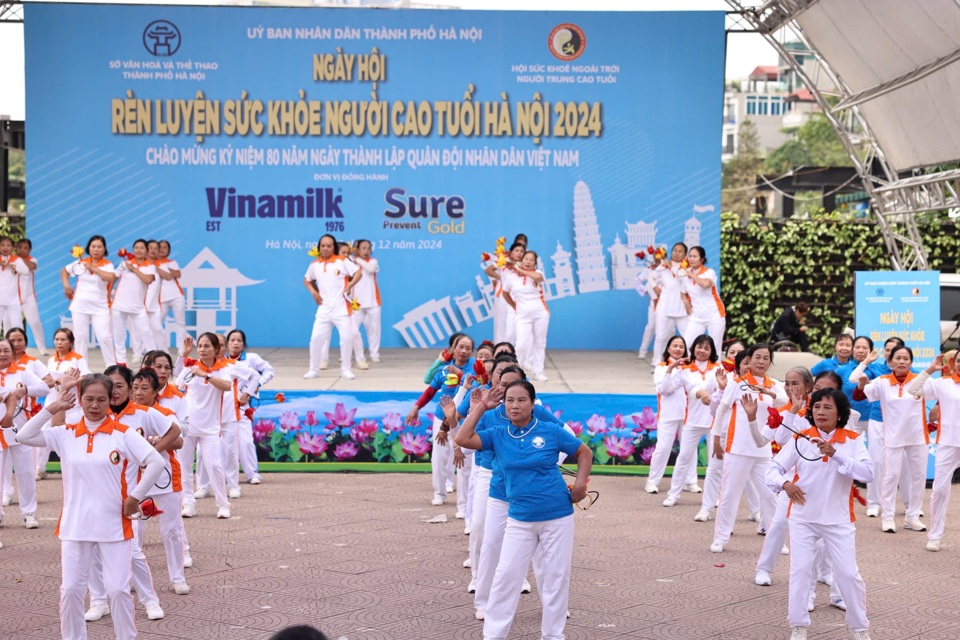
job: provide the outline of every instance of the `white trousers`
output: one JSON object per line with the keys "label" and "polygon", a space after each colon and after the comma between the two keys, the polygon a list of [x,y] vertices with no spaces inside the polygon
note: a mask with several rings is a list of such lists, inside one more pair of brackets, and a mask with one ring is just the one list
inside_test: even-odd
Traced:
{"label": "white trousers", "polygon": [[718,314],[710,318],[706,319],[693,316],[690,317],[686,328],[683,333],[688,349],[697,337],[703,334],[706,334],[713,339],[714,344],[718,353],[722,353],[722,345],[726,324],[726,319]]}
{"label": "white trousers", "polygon": [[431,455],[431,468],[434,497],[442,500],[446,500],[448,483],[453,479],[453,462],[452,433],[448,432],[446,444],[438,444],[437,439],[442,421],[435,417],[433,424],[433,439]]}
{"label": "white trousers", "polygon": [[355,356],[358,362],[365,362],[364,350],[360,327],[365,329],[371,359],[379,359],[380,355],[381,327],[381,306],[375,307],[362,307],[353,313],[352,317],[354,321],[354,338],[353,343]]}
{"label": "white trousers", "polygon": [[114,351],[115,355],[120,362],[128,362],[126,358],[126,333],[129,332],[130,338],[130,347],[134,356],[130,363],[137,363],[146,352],[156,348],[155,341],[149,326],[149,322],[145,311],[131,312],[126,312],[113,309],[111,313],[113,325]]}
{"label": "white trousers", "polygon": [[[32,447],[16,444],[0,452],[0,477],[4,478],[5,483],[10,470],[15,471],[19,509],[22,517],[35,515],[37,507],[36,486],[36,481]],[[0,504],[0,516],[3,516],[3,508]],[[9,432],[6,438],[11,438],[13,434]],[[11,489],[8,495],[12,495],[12,480]]]}
{"label": "white trousers", "polygon": [[88,348],[88,340],[91,324],[100,347],[105,367],[111,366],[117,363],[114,349],[113,328],[112,319],[109,310],[101,313],[91,314],[72,312],[73,329],[75,336],[75,346],[77,353],[84,357],[89,363]]}
{"label": "white trousers", "polygon": [[[650,469],[647,482],[659,483],[663,476],[678,433],[683,424],[682,420],[660,421],[657,428],[657,439],[654,452],[650,462]],[[680,479],[686,483],[686,475]],[[674,469],[674,476],[678,475]]]}
{"label": "white trousers", "polygon": [[655,308],[655,300],[651,299],[648,308],[648,312],[647,321],[643,332],[639,351],[639,355],[642,356],[649,350],[655,334],[656,321]]}
{"label": "white trousers", "polygon": [[465,522],[470,523],[472,518],[473,510],[473,493],[472,486],[473,482],[474,454],[473,450],[464,450],[465,459],[463,467],[456,470],[457,493],[457,511],[464,514]]}
{"label": "white trousers", "polygon": [[833,567],[833,580],[837,585],[846,605],[846,624],[851,631],[860,631],[868,629],[869,625],[866,615],[866,597],[865,586],[858,569],[856,557],[856,535],[853,523],[826,525],[789,520],[790,552],[789,608],[788,619],[791,626],[810,627],[810,617],[807,607],[811,581],[816,580],[816,540],[823,540],[824,550]]}
{"label": "white trousers", "polygon": [[[223,468],[225,481],[227,488],[239,488],[239,439],[240,421],[224,421],[221,426],[220,439],[220,458]],[[202,489],[210,490],[210,476],[205,465],[197,463],[198,486]],[[202,452],[197,457],[202,458]],[[251,429],[251,441],[252,439],[252,427]]]}
{"label": "white trousers", "polygon": [[238,423],[239,427],[238,432],[238,452],[239,462],[248,481],[254,478],[259,478],[257,454],[252,432],[252,422],[245,418]]}
{"label": "white trousers", "polygon": [[181,506],[181,492],[171,492],[149,496],[154,500],[156,505],[163,513],[149,520],[140,522],[138,532],[138,544],[142,549],[144,531],[152,522],[157,521],[164,548],[169,580],[171,584],[184,583],[185,579],[183,571],[183,557],[185,549],[189,548],[180,512]]}
{"label": "white trousers", "polygon": [[671,317],[661,313],[657,313],[656,317],[654,349],[650,360],[655,363],[660,362],[669,339],[678,334],[682,335],[685,333],[688,322],[688,316],[676,317]]}
{"label": "white trousers", "polygon": [[318,370],[321,362],[327,362],[329,355],[329,347],[332,336],[333,326],[337,328],[339,336],[341,359],[341,369],[347,372],[351,367],[351,359],[353,347],[353,325],[349,315],[331,315],[324,310],[318,309],[311,334],[309,352],[310,363],[308,367],[312,370]]}
{"label": "white trousers", "polygon": [[159,309],[155,311],[146,311],[149,329],[144,329],[145,332],[148,331],[152,334],[154,344],[156,349],[161,349],[165,351],[169,351],[169,340],[165,339],[166,334],[163,330],[163,318],[162,313]]}
{"label": "white trousers", "polygon": [[2,333],[5,337],[7,331],[13,328],[23,328],[22,306],[18,303],[12,304],[0,305],[0,322],[2,322]]}
{"label": "white trousers", "polygon": [[883,423],[872,419],[867,421],[867,446],[869,455],[874,467],[874,481],[867,484],[867,508],[881,507],[884,472]]}
{"label": "white trousers", "polygon": [[[173,314],[173,322],[175,337],[175,345],[179,348],[183,344],[183,340],[186,335],[185,310],[185,302],[183,296],[170,300],[161,302],[161,318],[166,319],[171,310]],[[164,339],[160,345],[165,351],[169,351],[169,344],[168,339]],[[169,326],[169,321],[165,324]]]}
{"label": "white trousers", "polygon": [[911,445],[903,447],[884,447],[885,471],[883,478],[882,501],[881,508],[883,520],[894,520],[896,512],[896,497],[899,484],[907,519],[918,519],[924,494],[928,454],[926,445]]}
{"label": "white trousers", "polygon": [[936,453],[935,472],[930,507],[932,513],[928,537],[932,540],[942,539],[945,527],[947,507],[949,506],[952,478],[955,471],[960,465],[960,447],[938,444]]}
{"label": "white trousers", "polygon": [[32,294],[22,301],[22,312],[30,329],[33,334],[33,343],[41,353],[46,352],[45,336],[36,298]]}
{"label": "white trousers", "polygon": [[182,504],[195,504],[194,490],[194,458],[197,453],[198,464],[204,465],[209,476],[218,507],[230,507],[226,494],[225,480],[221,456],[219,436],[207,434],[183,436],[183,447],[178,453],[181,462],[182,494]]}
{"label": "white trousers", "polygon": [[527,373],[531,375],[541,374],[544,370],[545,354],[550,317],[549,312],[544,308],[539,310],[529,310],[521,309],[516,315],[516,347],[518,360],[522,367],[527,368]]}
{"label": "white trousers", "polygon": [[541,558],[537,584],[542,606],[541,640],[563,640],[568,600],[574,533],[573,514],[562,518],[540,522],[522,522],[508,517],[499,560],[485,611],[483,640],[504,640],[508,637],[519,601],[521,587],[529,565],[539,547]]}
{"label": "white trousers", "polygon": [[480,555],[484,538],[490,482],[492,477],[492,471],[475,464],[473,472],[472,487],[473,498],[472,517],[469,521],[471,530],[469,541],[469,555],[471,562],[471,575],[475,581],[478,576],[478,569],[480,562]]}
{"label": "white trousers", "polygon": [[[699,444],[704,435],[709,435],[710,427],[699,427],[691,425],[683,425],[681,429],[680,444],[680,450],[674,466],[669,493],[669,497],[679,498],[683,489],[684,483],[697,482],[697,465]],[[693,480],[689,480],[692,474]],[[708,440],[713,439],[708,436]]]}
{"label": "white trousers", "polygon": [[60,613],[61,635],[64,640],[85,640],[87,636],[86,623],[84,617],[84,601],[93,562],[94,553],[98,551],[102,562],[102,575],[110,606],[115,638],[119,640],[129,640],[136,637],[137,631],[134,621],[134,609],[129,587],[131,578],[132,540],[125,540],[117,542],[93,542],[61,541],[61,561],[62,583],[60,591]]}
{"label": "white trousers", "polygon": [[[732,533],[745,487],[751,479],[759,487],[765,487],[765,472],[770,462],[769,457],[753,457],[730,453],[725,453],[724,459],[723,477],[715,525],[714,539],[724,544],[728,542]],[[760,526],[768,529],[776,508],[776,497],[772,491],[760,490],[759,495]]]}
{"label": "white trousers", "polygon": [[507,342],[516,347],[516,311],[505,301],[501,295],[494,298],[493,310],[494,318],[494,343]]}
{"label": "white trousers", "polygon": [[[160,603],[153,585],[152,575],[140,545],[140,529],[143,523],[136,521],[132,521],[134,536],[131,541],[132,563],[132,583],[140,601],[144,606]],[[108,594],[105,581],[103,560],[99,551],[94,550],[89,577],[90,605],[106,606],[108,601]]]}
{"label": "white trousers", "polygon": [[[724,465],[724,460],[715,458],[713,454],[713,437],[708,435],[707,440],[709,461],[703,486],[702,501],[701,509],[711,512],[715,509],[718,503],[722,484],[722,477]],[[748,508],[751,514],[758,513],[760,509],[757,489],[752,479],[745,486],[745,492]]]}
{"label": "white trousers", "polygon": [[761,552],[757,565],[757,571],[763,570],[769,572],[773,571],[780,556],[783,545],[786,541],[789,528],[787,513],[790,501],[785,491],[781,491],[778,495],[776,505],[776,510],[765,535]]}

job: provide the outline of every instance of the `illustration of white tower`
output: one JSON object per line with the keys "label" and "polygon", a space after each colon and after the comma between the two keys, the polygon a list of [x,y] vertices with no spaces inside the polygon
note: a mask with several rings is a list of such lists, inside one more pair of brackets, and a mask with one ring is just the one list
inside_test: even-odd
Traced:
{"label": "illustration of white tower", "polygon": [[563,249],[558,240],[556,252],[551,256],[554,277],[546,280],[544,283],[544,296],[546,300],[561,298],[576,295],[572,267],[570,261],[571,254]]}
{"label": "illustration of white tower", "polygon": [[579,293],[585,293],[610,290],[610,286],[596,214],[589,189],[583,181],[577,181],[574,191],[574,235]]}
{"label": "illustration of white tower", "polygon": [[701,223],[697,218],[695,214],[715,211],[713,205],[706,205],[704,206],[694,205],[694,212],[691,218],[686,221],[685,226],[684,243],[689,247],[700,245]]}

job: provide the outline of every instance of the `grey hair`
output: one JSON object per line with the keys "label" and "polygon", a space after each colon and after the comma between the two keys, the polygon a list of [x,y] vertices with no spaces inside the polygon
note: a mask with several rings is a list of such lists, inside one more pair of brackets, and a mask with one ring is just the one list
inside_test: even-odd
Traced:
{"label": "grey hair", "polygon": [[87,388],[93,384],[99,383],[105,386],[108,396],[112,396],[113,386],[113,382],[108,376],[98,373],[92,373],[83,376],[79,381],[79,393],[81,397],[84,394]]}
{"label": "grey hair", "polygon": [[785,376],[794,373],[800,375],[802,379],[804,384],[808,387],[812,387],[814,383],[814,379],[812,374],[810,370],[805,367],[799,366],[792,368],[788,370]]}

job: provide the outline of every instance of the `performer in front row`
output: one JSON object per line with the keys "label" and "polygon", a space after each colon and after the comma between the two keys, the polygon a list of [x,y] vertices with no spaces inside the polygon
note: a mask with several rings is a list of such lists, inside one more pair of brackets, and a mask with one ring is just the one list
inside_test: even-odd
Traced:
{"label": "performer in front row", "polygon": [[[873,466],[862,438],[856,433],[845,428],[850,415],[850,404],[843,392],[835,389],[822,389],[812,394],[809,418],[814,426],[803,434],[811,440],[796,438],[793,443],[787,443],[773,460],[766,473],[767,486],[774,491],[785,491],[791,502],[788,513],[790,544],[789,621],[792,628],[791,640],[806,640],[810,619],[808,608],[809,589],[816,572],[815,542],[821,539],[833,566],[834,579],[846,604],[846,622],[855,640],[869,640],[865,586],[857,565],[855,520],[852,495],[854,481],[869,482],[873,479]],[[751,396],[746,396],[743,403],[748,415],[757,416],[757,403]]]}
{"label": "performer in front row", "polygon": [[[108,413],[113,385],[108,377],[93,373],[80,379],[79,393],[82,416],[73,423],[42,429],[57,414],[61,414],[76,405],[73,389],[63,388],[58,397],[23,426],[15,438],[22,445],[52,448],[60,456],[63,478],[63,502],[57,534],[61,541],[60,625],[62,638],[82,639],[87,637],[83,603],[94,553],[99,551],[103,563],[105,585],[110,602],[115,637],[124,640],[136,637],[133,601],[130,593],[133,527],[129,518],[139,513],[139,503],[160,478],[164,465],[162,457],[141,435],[113,420]],[[132,465],[143,467],[140,482],[129,492],[125,479],[126,468]]]}
{"label": "performer in front row", "polygon": [[[499,560],[484,619],[484,640],[500,640],[508,637],[520,596],[520,588],[535,551],[540,547],[541,565],[539,590],[543,609],[540,636],[546,640],[560,640],[564,637],[574,536],[573,505],[586,497],[587,483],[593,456],[589,448],[561,426],[539,421],[533,415],[536,392],[531,382],[520,380],[506,385],[503,405],[510,423],[504,427],[475,432],[475,427],[486,411],[496,408],[500,403],[499,393],[487,389],[462,424],[456,438],[457,444],[468,449],[493,451],[503,470],[509,507],[507,524]],[[560,452],[577,460],[577,478],[571,489],[567,487],[557,464]]]}
{"label": "performer in front row", "polygon": [[361,268],[363,275],[354,289],[354,298],[360,306],[354,314],[354,352],[360,369],[360,362],[365,363],[364,351],[362,337],[359,329],[362,325],[366,332],[371,362],[380,363],[381,319],[381,301],[377,278],[380,267],[377,259],[371,256],[372,245],[369,240],[362,239],[357,241],[355,254],[352,260]]}

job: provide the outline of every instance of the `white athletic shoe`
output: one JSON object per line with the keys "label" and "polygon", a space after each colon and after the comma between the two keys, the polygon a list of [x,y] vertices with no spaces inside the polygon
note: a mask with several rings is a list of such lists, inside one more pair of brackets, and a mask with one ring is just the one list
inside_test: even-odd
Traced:
{"label": "white athletic shoe", "polygon": [[926,550],[933,552],[938,552],[941,548],[941,539],[929,539],[926,545]]}
{"label": "white athletic shoe", "polygon": [[231,516],[230,507],[219,507],[217,514],[217,519],[229,519]]}
{"label": "white athletic shoe", "polygon": [[261,477],[257,476],[252,478],[248,481],[249,484],[254,485],[260,485],[262,481],[261,481]]}
{"label": "white athletic shoe", "polygon": [[647,359],[648,355],[646,351],[639,351],[638,354],[638,358],[642,360],[643,360]]}
{"label": "white athletic shoe", "polygon": [[706,522],[710,520],[711,512],[705,509],[702,509],[694,516],[694,520],[698,522]]}
{"label": "white athletic shoe", "polygon": [[440,506],[444,504],[444,499],[438,497],[434,497],[430,503],[434,506]]}
{"label": "white athletic shoe", "polygon": [[2,504],[5,508],[6,507],[10,506],[12,503],[12,497],[10,496],[4,495],[2,498]]}
{"label": "white athletic shoe", "polygon": [[784,544],[781,550],[780,555],[784,556],[788,556],[790,552],[788,544]]}
{"label": "white athletic shoe", "polygon": [[371,363],[377,364],[381,362],[381,360],[379,356],[375,356],[371,355],[370,360]]}
{"label": "white athletic shoe", "polygon": [[103,616],[110,615],[110,610],[108,605],[91,605],[86,612],[84,616],[84,619],[89,622],[100,620]]}
{"label": "white athletic shoe", "polygon": [[662,505],[665,507],[670,507],[675,506],[678,502],[678,498],[672,496],[668,496],[667,498],[663,500]]}
{"label": "white athletic shoe", "polygon": [[463,568],[472,568],[472,564],[470,559],[468,556],[467,560],[466,558],[462,564]]}
{"label": "white athletic shoe", "polygon": [[465,514],[463,512],[459,511],[457,511],[455,515],[455,518],[458,519],[463,519],[465,518]]}
{"label": "white athletic shoe", "polygon": [[450,484],[446,485],[446,492],[449,493],[455,493],[456,491],[456,485],[454,484]]}
{"label": "white athletic shoe", "polygon": [[815,592],[811,592],[808,598],[808,604],[807,606],[808,612],[814,611],[815,607],[815,600],[816,596]]}
{"label": "white athletic shoe", "polygon": [[24,516],[24,527],[28,529],[35,529],[39,528],[39,524],[35,516],[31,515]]}
{"label": "white athletic shoe", "polygon": [[478,609],[475,612],[475,619],[478,620],[482,621],[485,619],[485,615],[484,610]]}
{"label": "white athletic shoe", "polygon": [[237,499],[241,497],[241,490],[237,487],[228,489],[228,499]]}
{"label": "white athletic shoe", "polygon": [[872,518],[880,516],[880,507],[875,506],[873,507],[868,507],[866,511],[866,516]]}
{"label": "white athletic shoe", "polygon": [[525,577],[522,585],[521,592],[523,594],[529,594],[531,591],[531,586],[529,582]]}
{"label": "white athletic shoe", "polygon": [[542,373],[537,373],[532,376],[532,379],[536,382],[544,382],[548,381],[548,379],[546,375],[541,372]]}
{"label": "white athletic shoe", "polygon": [[907,520],[903,523],[903,528],[916,531],[926,531],[926,526],[918,519],[913,519]]}
{"label": "white athletic shoe", "polygon": [[328,368],[328,362],[326,361],[321,361],[318,366],[319,371],[320,370],[327,370]]}
{"label": "white athletic shoe", "polygon": [[146,612],[148,620],[159,620],[164,618],[164,613],[162,609],[158,603],[152,603],[144,605]]}
{"label": "white athletic shoe", "polygon": [[752,512],[748,518],[748,521],[755,522],[760,522],[760,512],[754,512],[753,514]]}
{"label": "white athletic shoe", "polygon": [[356,377],[354,373],[350,370],[348,369],[346,370],[342,370],[340,376],[341,378],[349,380],[354,380]]}
{"label": "white athletic shoe", "polygon": [[755,577],[755,584],[759,586],[771,586],[772,582],[771,577],[768,571],[764,570],[758,570]]}
{"label": "white athletic shoe", "polygon": [[182,509],[181,514],[183,518],[190,518],[195,517],[196,513],[195,504],[188,503],[183,505]]}
{"label": "white athletic shoe", "polygon": [[881,531],[888,533],[895,533],[896,529],[895,520],[883,520],[882,522]]}
{"label": "white athletic shoe", "polygon": [[370,368],[368,363],[365,361],[358,361],[357,364],[357,368],[361,370],[367,370]]}
{"label": "white athletic shoe", "polygon": [[476,592],[476,580],[472,579],[468,586],[467,592],[472,594]]}
{"label": "white athletic shoe", "polygon": [[303,376],[304,379],[315,379],[321,377],[318,371],[313,369],[309,369]]}
{"label": "white athletic shoe", "polygon": [[189,568],[193,566],[193,562],[192,557],[188,554],[190,553],[184,553],[183,558],[183,567],[185,568]]}
{"label": "white athletic shoe", "polygon": [[645,484],[644,491],[650,494],[654,494],[658,493],[658,484],[650,480],[647,480]]}
{"label": "white athletic shoe", "polygon": [[47,473],[45,469],[39,469],[36,473],[36,480],[42,480],[46,478],[47,477]]}
{"label": "white athletic shoe", "polygon": [[202,499],[206,498],[210,496],[210,491],[206,488],[201,488],[194,492],[194,499]]}
{"label": "white athletic shoe", "polygon": [[816,581],[824,584],[828,586],[832,586],[833,578],[832,574],[819,574]]}
{"label": "white athletic shoe", "polygon": [[853,640],[871,640],[870,636],[867,630],[861,630],[859,631],[852,631],[852,636]]}
{"label": "white athletic shoe", "polygon": [[697,494],[702,493],[702,490],[698,483],[688,483],[683,485],[683,491],[692,493]]}
{"label": "white athletic shoe", "polygon": [[846,605],[842,597],[835,597],[830,599],[830,606],[837,608],[841,610],[846,611],[847,609]]}
{"label": "white athletic shoe", "polygon": [[715,539],[710,546],[710,551],[713,553],[723,553],[723,543]]}
{"label": "white athletic shoe", "polygon": [[793,627],[791,633],[790,640],[807,640],[807,627]]}
{"label": "white athletic shoe", "polygon": [[468,523],[468,525],[464,527],[464,535],[470,535],[471,533],[471,529],[469,525]]}
{"label": "white athletic shoe", "polygon": [[173,583],[174,592],[178,595],[186,595],[190,593],[190,588],[188,584],[184,583]]}

